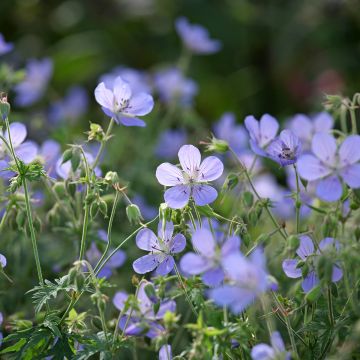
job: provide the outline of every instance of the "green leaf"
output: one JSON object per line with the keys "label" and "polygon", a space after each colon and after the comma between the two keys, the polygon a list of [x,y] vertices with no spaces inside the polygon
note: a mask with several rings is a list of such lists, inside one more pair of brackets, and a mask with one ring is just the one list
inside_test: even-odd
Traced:
{"label": "green leaf", "polygon": [[13,345],[6,348],[0,352],[0,354],[3,354],[11,352],[18,352],[24,345],[27,341],[25,338],[23,338],[18,341],[18,342]]}

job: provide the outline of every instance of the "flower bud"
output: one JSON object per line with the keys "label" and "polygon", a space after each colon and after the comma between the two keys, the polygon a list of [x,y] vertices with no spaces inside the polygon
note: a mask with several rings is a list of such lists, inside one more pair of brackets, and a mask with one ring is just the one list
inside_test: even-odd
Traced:
{"label": "flower bud", "polygon": [[3,120],[5,120],[8,116],[10,112],[10,105],[7,101],[7,95],[3,93],[1,93],[0,96],[0,115]]}
{"label": "flower bud", "polygon": [[71,160],[71,159],[73,155],[73,149],[71,148],[72,149],[68,149],[64,151],[62,159],[62,163],[66,163],[67,161]]}
{"label": "flower bud", "polygon": [[207,151],[210,151],[218,153],[224,153],[228,151],[229,150],[229,146],[227,142],[225,140],[217,139],[217,138],[213,136],[211,140],[211,143],[207,144]]}
{"label": "flower bud", "polygon": [[251,207],[253,205],[254,197],[252,193],[248,191],[245,191],[243,194],[243,200],[246,206]]}
{"label": "flower bud", "polygon": [[119,178],[117,173],[113,171],[110,171],[106,173],[105,178],[104,178],[106,182],[110,185],[111,185],[115,184],[119,182]]}
{"label": "flower bud", "polygon": [[168,311],[167,310],[163,317],[164,323],[166,328],[171,328],[175,323],[176,325],[177,318],[176,314],[172,312]]}
{"label": "flower bud", "polygon": [[341,96],[337,95],[326,95],[326,100],[324,103],[325,109],[329,111],[332,110],[336,110],[340,108],[343,100]]}
{"label": "flower bud", "polygon": [[131,204],[127,206],[126,211],[127,217],[130,223],[132,224],[136,224],[140,223],[143,218],[142,217],[141,212],[139,208],[136,204]]}
{"label": "flower bud", "polygon": [[300,241],[298,237],[294,235],[290,235],[292,236],[289,236],[287,240],[289,249],[291,250],[295,250],[299,247]]}
{"label": "flower bud", "polygon": [[66,188],[64,182],[57,182],[53,185],[53,189],[60,199],[63,199],[66,195]]}
{"label": "flower bud", "polygon": [[157,303],[158,299],[156,294],[154,286],[150,283],[149,283],[145,285],[144,290],[147,296],[153,303]]}

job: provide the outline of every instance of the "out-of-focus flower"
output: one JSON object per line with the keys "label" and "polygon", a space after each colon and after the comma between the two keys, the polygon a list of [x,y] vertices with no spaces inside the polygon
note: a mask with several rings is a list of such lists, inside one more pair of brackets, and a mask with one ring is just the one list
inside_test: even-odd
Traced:
{"label": "out-of-focus flower", "polygon": [[291,356],[289,352],[286,351],[285,346],[280,333],[276,331],[271,334],[271,346],[267,344],[263,343],[254,346],[251,351],[251,356],[253,360],[273,360],[277,359],[290,360]]}
{"label": "out-of-focus flower", "polygon": [[233,313],[237,314],[243,311],[254,302],[256,298],[265,292],[268,288],[268,281],[264,254],[262,249],[258,248],[252,252],[248,259],[239,252],[233,254],[223,259],[223,264],[229,283],[210,290],[210,297],[218,306],[228,306]]}
{"label": "out-of-focus flower", "polygon": [[69,89],[64,99],[60,100],[56,102],[50,107],[49,114],[49,120],[56,124],[62,121],[67,120],[74,121],[83,115],[87,111],[89,99],[87,93],[85,89],[79,86],[74,86]]}
{"label": "out-of-focus flower", "polygon": [[171,345],[164,345],[160,348],[159,353],[159,360],[172,360],[172,350]]}
{"label": "out-of-focus flower", "polygon": [[202,274],[202,279],[205,284],[209,286],[218,286],[223,280],[225,275],[222,264],[224,258],[239,251],[240,243],[240,238],[237,236],[231,236],[222,244],[217,243],[211,231],[206,228],[200,228],[193,233],[192,240],[193,248],[198,252],[189,252],[183,256],[180,262],[180,266],[182,271],[190,275],[195,275]]}
{"label": "out-of-focus flower", "polygon": [[7,43],[5,40],[4,36],[0,33],[0,56],[5,54],[13,50],[14,46],[12,43]]}
{"label": "out-of-focus flower", "polygon": [[25,79],[14,88],[16,93],[15,103],[19,106],[24,107],[31,105],[39,100],[44,94],[49,82],[53,72],[53,64],[51,59],[47,58],[40,60],[31,60],[27,63],[26,68],[26,75]]}
{"label": "out-of-focus flower", "polygon": [[254,153],[260,156],[266,156],[266,148],[276,136],[279,128],[279,125],[276,119],[268,114],[264,114],[258,122],[254,117],[255,116],[250,115],[245,118],[245,126],[249,133],[250,137],[250,146]]}
{"label": "out-of-focus flower", "polygon": [[150,220],[154,218],[158,213],[158,209],[153,206],[149,205],[141,195],[137,194],[133,196],[132,201],[132,202],[140,208],[141,213],[145,220]]}
{"label": "out-of-focus flower", "polygon": [[180,70],[176,68],[170,68],[157,72],[154,80],[156,89],[158,92],[161,100],[166,103],[179,102],[183,106],[189,106],[192,104],[193,98],[198,92],[198,87],[196,83],[191,79],[185,78]]}
{"label": "out-of-focus flower", "polygon": [[185,46],[191,53],[196,54],[211,54],[219,51],[221,47],[221,41],[217,40],[210,39],[209,34],[207,29],[200,25],[194,24],[190,24],[187,18],[181,17],[176,20],[175,25],[177,32],[181,38]]}
{"label": "out-of-focus flower", "polygon": [[[148,297],[145,290],[146,286],[152,285],[151,283],[143,281],[139,286],[137,297],[138,303],[138,309],[131,310],[127,310],[120,320],[119,326],[127,336],[140,336],[144,335],[150,338],[155,338],[164,333],[165,329],[159,322],[162,320],[166,312],[176,312],[176,303],[172,300],[161,301],[158,311],[155,314],[153,306],[154,304],[153,300]],[[120,311],[122,311],[128,298],[128,294],[124,292],[117,292],[113,299],[114,306]]]}
{"label": "out-of-focus flower", "polygon": [[185,130],[168,129],[168,130],[163,131],[160,135],[155,151],[156,155],[161,158],[167,159],[171,159],[175,158],[179,150],[182,145],[186,144],[187,139],[187,135]]}
{"label": "out-of-focus flower", "polygon": [[2,268],[5,268],[7,264],[7,260],[5,256],[2,254],[0,254],[0,264]]}
{"label": "out-of-focus flower", "polygon": [[[339,252],[340,245],[337,240],[328,237],[323,239],[319,244],[319,250],[316,251],[312,240],[309,236],[300,236],[300,245],[296,252],[300,259],[308,265],[309,271],[302,282],[302,289],[307,293],[319,283],[319,280],[315,270],[315,263],[318,259],[321,251],[321,253],[332,250],[332,248]],[[302,271],[301,267],[298,267],[299,261],[298,259],[287,259],[283,261],[282,267],[286,275],[291,278],[298,278],[302,277]],[[331,282],[337,282],[343,277],[343,273],[340,267],[334,265],[332,271]]]}
{"label": "out-of-focus flower", "polygon": [[149,78],[145,72],[130,68],[124,67],[118,67],[114,69],[109,73],[105,74],[100,78],[100,82],[104,82],[106,87],[110,89],[114,87],[115,79],[120,76],[121,78],[129,84],[133,93],[140,93],[142,92],[147,93],[151,93],[151,87],[149,84]]}
{"label": "out-of-focus flower", "polygon": [[312,142],[312,154],[305,154],[300,157],[298,161],[298,170],[301,177],[308,181],[317,181],[316,194],[319,198],[325,201],[337,201],[342,195],[342,180],[351,188],[360,188],[360,135],[354,135],[348,136],[338,148],[335,138],[332,135],[323,133],[318,133],[314,135]]}
{"label": "out-of-focus flower", "polygon": [[215,180],[220,177],[223,171],[223,164],[216,156],[210,156],[206,158],[201,162],[201,155],[199,150],[195,147],[191,145],[185,145],[180,148],[178,155],[182,170],[176,166],[169,163],[164,163],[158,166],[156,172],[156,176],[160,184],[172,187],[164,193],[165,202],[172,208],[176,209],[183,208],[188,202],[191,196],[197,205],[203,206],[212,202],[217,198],[217,191],[212,187],[205,183]]}
{"label": "out-of-focus flower", "polygon": [[325,112],[321,112],[311,117],[303,114],[298,114],[291,118],[289,122],[289,129],[301,140],[304,150],[310,149],[313,136],[317,133],[328,133],[333,128],[334,122],[333,117],[329,113]]}
{"label": "out-of-focus flower", "polygon": [[54,140],[50,139],[48,140],[47,140],[42,144],[40,148],[39,155],[43,161],[44,162],[44,166],[49,176],[55,176],[56,174],[56,162],[60,155],[61,149],[61,147],[59,143]]}
{"label": "out-of-focus flower", "polygon": [[247,147],[248,139],[248,135],[244,127],[241,125],[236,124],[236,119],[233,113],[228,112],[224,113],[217,123],[214,126],[214,134],[218,139],[225,140],[234,151],[239,154]]}
{"label": "out-of-focus flower", "polygon": [[136,94],[131,88],[130,85],[119,76],[114,81],[112,88],[108,88],[104,82],[102,82],[95,88],[95,96],[96,100],[102,107],[102,109],[106,115],[113,118],[118,124],[122,124],[126,126],[146,126],[145,122],[137,117],[146,115],[152,111],[154,104],[152,96],[146,93],[141,92]]}
{"label": "out-of-focus flower", "polygon": [[161,221],[158,226],[158,237],[149,229],[143,229],[137,234],[136,243],[139,248],[150,252],[150,253],[134,261],[133,266],[134,269],[137,273],[142,274],[155,270],[158,275],[165,275],[172,271],[175,263],[173,256],[174,254],[182,252],[187,244],[184,235],[180,234],[173,235],[174,226],[172,222],[166,222],[164,229]]}
{"label": "out-of-focus flower", "polygon": [[268,146],[266,150],[267,153],[270,158],[277,162],[282,166],[287,166],[296,163],[299,156],[302,150],[302,146],[300,141],[298,137],[290,130],[283,130],[278,137],[271,142]]}

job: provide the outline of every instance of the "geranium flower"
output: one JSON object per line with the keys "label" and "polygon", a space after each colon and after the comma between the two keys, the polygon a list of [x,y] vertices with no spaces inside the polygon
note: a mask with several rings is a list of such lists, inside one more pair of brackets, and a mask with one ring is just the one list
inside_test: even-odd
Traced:
{"label": "geranium flower", "polygon": [[174,226],[172,222],[166,222],[164,230],[161,221],[158,226],[158,236],[155,235],[154,232],[146,228],[138,232],[136,239],[136,243],[139,248],[150,252],[150,253],[134,261],[133,266],[134,269],[137,273],[142,274],[155,270],[158,275],[165,275],[172,271],[175,263],[173,256],[175,254],[183,251],[186,245],[186,240],[183,234],[177,234],[173,237]]}
{"label": "geranium flower", "polygon": [[332,135],[323,133],[318,133],[314,135],[312,142],[312,154],[306,154],[301,156],[298,161],[298,167],[299,175],[304,179],[308,181],[317,181],[316,194],[319,198],[325,201],[335,201],[339,200],[342,194],[342,181],[346,183],[350,188],[360,188],[360,135],[354,135],[348,136],[338,148],[335,138]]}
{"label": "geranium flower", "polygon": [[102,107],[102,109],[106,115],[113,118],[118,124],[122,124],[126,126],[146,126],[145,122],[137,117],[146,115],[152,111],[154,104],[152,96],[146,93],[141,92],[139,93],[133,93],[130,85],[119,76],[115,79],[112,87],[108,88],[106,84],[102,82],[95,88],[95,96],[96,100]]}
{"label": "geranium flower", "polygon": [[276,331],[271,334],[271,346],[267,344],[263,343],[254,346],[251,351],[251,356],[253,360],[273,360],[277,359],[290,360],[291,356],[289,352],[286,351],[284,343],[281,336],[279,332]]}
{"label": "geranium flower", "polygon": [[[307,293],[319,283],[318,277],[315,271],[315,263],[321,252],[329,251],[332,247],[338,252],[340,245],[338,241],[329,237],[323,239],[319,244],[319,250],[315,251],[314,245],[312,239],[308,236],[300,236],[300,245],[296,252],[302,261],[306,261],[310,269],[308,273],[302,282],[302,289]],[[298,278],[302,277],[302,269],[298,267],[299,261],[298,259],[287,259],[283,261],[282,267],[285,273],[289,278]],[[342,270],[334,264],[332,274],[332,282],[337,282],[342,278],[343,274]]]}
{"label": "geranium flower", "polygon": [[210,156],[206,158],[201,162],[201,155],[199,150],[195,147],[191,145],[185,145],[180,148],[178,153],[181,169],[176,166],[169,163],[164,163],[159,166],[156,171],[156,176],[160,184],[172,187],[165,192],[164,197],[167,204],[172,208],[176,209],[183,208],[188,202],[191,196],[196,205],[202,206],[213,202],[217,197],[217,191],[212,187],[205,183],[215,180],[221,176],[223,171],[223,164],[216,156]]}
{"label": "geranium flower", "polygon": [[176,21],[175,25],[176,29],[184,44],[187,49],[194,54],[211,54],[219,51],[221,47],[221,42],[218,40],[214,40],[210,39],[209,34],[207,29],[200,25],[194,24],[193,25],[189,23],[188,19],[184,17],[179,17]]}
{"label": "geranium flower", "polygon": [[222,264],[224,258],[238,251],[240,246],[240,238],[237,236],[230,236],[226,241],[221,244],[217,243],[211,231],[206,228],[200,228],[194,232],[191,240],[194,248],[197,252],[190,252],[186,254],[181,258],[180,265],[181,270],[187,274],[192,275],[202,274],[202,279],[205,284],[209,286],[218,286],[223,280],[225,275]]}

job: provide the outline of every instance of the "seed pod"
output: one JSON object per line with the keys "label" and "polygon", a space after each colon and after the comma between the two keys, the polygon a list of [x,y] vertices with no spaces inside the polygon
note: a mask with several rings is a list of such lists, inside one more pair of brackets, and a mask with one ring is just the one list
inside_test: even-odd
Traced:
{"label": "seed pod", "polygon": [[117,173],[113,171],[110,171],[106,173],[105,178],[104,178],[106,182],[110,185],[111,185],[115,184],[119,182],[119,178]]}
{"label": "seed pod", "polygon": [[295,250],[299,247],[300,241],[298,237],[294,235],[290,235],[292,236],[289,236],[287,240],[288,244],[290,250]]}
{"label": "seed pod", "polygon": [[127,206],[126,211],[127,217],[130,223],[133,224],[139,224],[142,219],[143,219],[141,213],[141,212],[138,206],[134,204],[131,204]]}
{"label": "seed pod", "polygon": [[102,199],[100,199],[99,202],[99,210],[106,218],[107,216],[108,207],[106,202]]}
{"label": "seed pod", "polygon": [[154,286],[150,283],[149,283],[145,285],[144,290],[147,296],[153,303],[157,303],[158,298],[157,297]]}
{"label": "seed pod", "polygon": [[243,194],[243,199],[246,206],[250,207],[252,206],[254,201],[254,197],[252,193],[248,191],[245,191]]}
{"label": "seed pod", "polygon": [[73,149],[68,149],[64,151],[62,159],[62,164],[70,160],[71,160],[71,159],[73,155]]}

